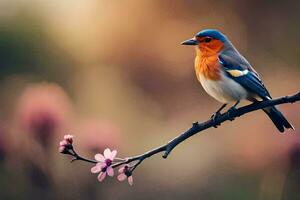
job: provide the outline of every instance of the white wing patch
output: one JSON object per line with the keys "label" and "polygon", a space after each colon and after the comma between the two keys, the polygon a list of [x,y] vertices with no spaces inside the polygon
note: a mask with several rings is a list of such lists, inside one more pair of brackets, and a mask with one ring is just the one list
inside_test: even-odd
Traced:
{"label": "white wing patch", "polygon": [[238,77],[246,75],[249,71],[247,69],[245,70],[240,71],[242,70],[226,70],[230,75],[234,77]]}

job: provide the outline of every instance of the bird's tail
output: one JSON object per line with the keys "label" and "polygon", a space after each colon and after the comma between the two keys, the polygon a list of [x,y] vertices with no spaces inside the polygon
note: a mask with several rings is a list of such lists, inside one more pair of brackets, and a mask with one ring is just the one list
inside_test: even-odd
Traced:
{"label": "bird's tail", "polygon": [[284,116],[276,107],[272,106],[273,107],[268,107],[263,109],[264,111],[269,117],[275,125],[280,132],[284,132],[284,128],[291,129],[295,130],[293,126],[288,121]]}

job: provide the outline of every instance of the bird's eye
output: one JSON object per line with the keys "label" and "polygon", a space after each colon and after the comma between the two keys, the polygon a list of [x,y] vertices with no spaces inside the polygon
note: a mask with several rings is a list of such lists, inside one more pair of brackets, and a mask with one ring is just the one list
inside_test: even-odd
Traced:
{"label": "bird's eye", "polygon": [[208,43],[213,39],[208,37],[204,39],[205,44],[206,43]]}

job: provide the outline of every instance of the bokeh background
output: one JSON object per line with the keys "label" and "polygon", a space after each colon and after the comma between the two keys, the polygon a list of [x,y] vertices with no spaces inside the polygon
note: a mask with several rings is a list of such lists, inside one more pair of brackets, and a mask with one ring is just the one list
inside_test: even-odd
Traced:
{"label": "bokeh background", "polygon": [[73,134],[76,148],[82,155],[92,158],[96,152],[101,152],[107,147],[118,150],[118,157],[124,157],[139,154],[166,142],[191,126],[192,121],[205,121],[221,105],[205,93],[197,81],[193,69],[194,50],[179,43],[204,28],[217,28],[224,32],[260,73],[266,85],[274,97],[295,93],[300,90],[300,51],[298,39],[300,32],[300,22],[299,1],[260,1],[256,0],[240,1],[235,0],[223,1],[169,0],[162,1],[56,0],[0,0],[0,199],[6,200],[39,199],[108,199],[214,199],[263,200],[300,199],[300,104],[284,105],[279,107],[295,127],[297,131],[280,134],[261,110],[224,124],[219,129],[210,129],[184,142],[175,149],[166,161],[158,155],[144,162],[134,173],[134,188],[110,178],[99,184],[95,175],[90,173],[91,164],[79,162],[69,163],[70,158],[57,153],[58,143],[65,134]]}

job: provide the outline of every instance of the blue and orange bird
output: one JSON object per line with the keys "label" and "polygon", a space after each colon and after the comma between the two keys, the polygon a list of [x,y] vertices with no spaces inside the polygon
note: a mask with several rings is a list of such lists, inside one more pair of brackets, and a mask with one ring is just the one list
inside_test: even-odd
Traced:
{"label": "blue and orange bird", "polygon": [[[207,29],[197,33],[193,38],[182,42],[182,45],[192,45],[196,47],[195,70],[197,78],[202,85],[205,91],[211,96],[223,104],[213,115],[213,119],[220,115],[221,110],[225,108],[228,103],[235,102],[235,103],[229,110],[235,109],[241,100],[245,99],[254,102],[261,100],[268,100],[272,98],[263,83],[258,74],[249,63],[238,51],[224,34],[217,30]],[[280,132],[284,132],[285,129],[295,129],[275,106],[273,106],[262,109],[270,118]]]}

